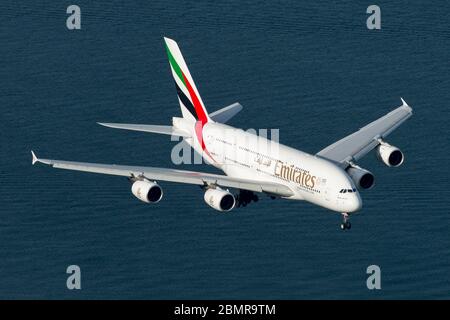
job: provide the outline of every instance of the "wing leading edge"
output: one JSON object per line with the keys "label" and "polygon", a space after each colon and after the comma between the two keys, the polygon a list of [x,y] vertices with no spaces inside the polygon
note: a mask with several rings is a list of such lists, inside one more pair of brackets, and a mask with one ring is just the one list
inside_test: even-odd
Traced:
{"label": "wing leading edge", "polygon": [[350,161],[357,161],[377,146],[380,142],[379,140],[384,138],[397,128],[412,115],[412,108],[401,98],[403,105],[388,113],[382,117],[372,122],[353,133],[332,144],[318,152],[316,155],[340,164],[344,167],[347,166]]}
{"label": "wing leading edge", "polygon": [[262,192],[284,197],[289,197],[293,195],[292,189],[284,185],[275,183],[237,178],[221,175],[199,172],[165,168],[132,166],[77,162],[59,160],[45,159],[39,159],[32,150],[32,164],[38,162],[49,165],[55,168],[96,173],[121,176],[129,177],[136,176],[143,176],[148,179],[190,184],[199,185],[215,185],[225,187],[234,188],[258,192]]}

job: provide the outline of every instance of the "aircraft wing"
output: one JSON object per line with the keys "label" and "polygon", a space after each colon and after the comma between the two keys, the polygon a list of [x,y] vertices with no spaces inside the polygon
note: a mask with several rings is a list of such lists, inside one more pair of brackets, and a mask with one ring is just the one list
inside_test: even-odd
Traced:
{"label": "aircraft wing", "polygon": [[118,165],[77,162],[46,159],[38,159],[32,150],[33,159],[32,164],[38,162],[49,165],[55,168],[96,173],[129,177],[136,176],[143,176],[150,180],[157,180],[199,185],[215,185],[252,191],[257,192],[263,192],[279,196],[288,197],[293,195],[292,189],[284,185],[276,183],[236,178],[228,176],[199,172],[180,170],[165,168],[130,166]]}
{"label": "aircraft wing", "polygon": [[379,140],[384,138],[397,128],[412,115],[412,108],[401,98],[403,105],[397,108],[380,118],[372,122],[355,132],[332,144],[320,151],[316,155],[340,164],[343,167],[347,167],[349,161],[356,161],[361,158],[377,146],[380,142]]}

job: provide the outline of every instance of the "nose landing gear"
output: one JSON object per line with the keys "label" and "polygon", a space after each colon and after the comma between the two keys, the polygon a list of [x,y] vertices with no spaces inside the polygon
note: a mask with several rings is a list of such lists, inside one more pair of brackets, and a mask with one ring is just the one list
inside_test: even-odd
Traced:
{"label": "nose landing gear", "polygon": [[351,229],[351,224],[349,220],[349,216],[348,213],[342,213],[343,218],[343,222],[342,222],[340,227],[341,227],[342,230],[347,230]]}

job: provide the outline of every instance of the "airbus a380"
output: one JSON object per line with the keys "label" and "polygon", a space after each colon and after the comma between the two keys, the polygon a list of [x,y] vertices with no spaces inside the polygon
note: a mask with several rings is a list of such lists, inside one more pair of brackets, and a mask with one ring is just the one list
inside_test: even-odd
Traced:
{"label": "airbus a380", "polygon": [[165,181],[199,185],[204,188],[204,199],[207,204],[218,211],[227,212],[238,206],[245,206],[252,201],[258,201],[257,193],[265,193],[271,197],[306,201],[342,214],[343,220],[341,226],[343,230],[352,228],[348,217],[362,208],[361,190],[373,188],[374,178],[372,173],[358,166],[356,162],[372,150],[376,149],[377,156],[388,167],[398,167],[404,162],[404,156],[400,149],[386,142],[385,138],[412,115],[412,110],[402,98],[401,106],[313,155],[289,147],[245,131],[224,124],[243,108],[240,104],[236,103],[212,113],[208,113],[179,48],[175,40],[164,38],[169,64],[175,83],[182,117],[173,117],[171,126],[136,124],[98,123],[104,126],[113,128],[171,135],[182,137],[206,162],[223,171],[224,175],[164,168],[87,163],[38,158],[32,150],[32,164],[39,162],[57,168],[129,177],[132,184],[131,191],[139,199],[147,203],[157,203],[162,199],[163,191],[157,181]]}

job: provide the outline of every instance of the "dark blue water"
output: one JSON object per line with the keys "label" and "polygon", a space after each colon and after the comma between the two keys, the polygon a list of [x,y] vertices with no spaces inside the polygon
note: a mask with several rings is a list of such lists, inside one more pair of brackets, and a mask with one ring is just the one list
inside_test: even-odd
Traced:
{"label": "dark blue water", "polygon": [[[76,1],[82,12],[82,31],[68,31],[65,26],[67,1],[41,1],[37,4],[0,3],[0,40],[1,165],[0,170],[0,298],[218,298],[335,299],[450,298],[449,173],[450,30],[449,3],[413,1],[377,2],[382,12],[382,30],[370,31],[366,29],[367,3],[335,1],[267,3],[240,1],[227,2],[109,1]],[[414,108],[414,116],[388,139],[404,151],[407,159],[401,168],[386,168],[371,153],[359,163],[376,175],[377,187],[363,193],[364,209],[354,218],[351,232],[339,230],[340,216],[306,203],[266,199],[223,216],[205,205],[199,187],[161,182],[166,196],[158,205],[145,205],[131,195],[129,183],[123,178],[57,170],[42,166],[31,166],[30,148],[43,157],[72,160],[171,167],[170,154],[173,143],[165,136],[114,130],[98,126],[96,121],[160,124],[169,124],[180,112],[161,37],[170,36],[179,43],[209,111],[239,101],[245,108],[230,124],[245,128],[280,128],[280,142],[313,153],[400,105],[400,95]],[[67,291],[65,268],[73,263],[82,267],[82,291]],[[382,290],[370,292],[366,287],[366,267],[374,263],[382,267]],[[183,166],[188,169],[215,171],[205,166]]]}

